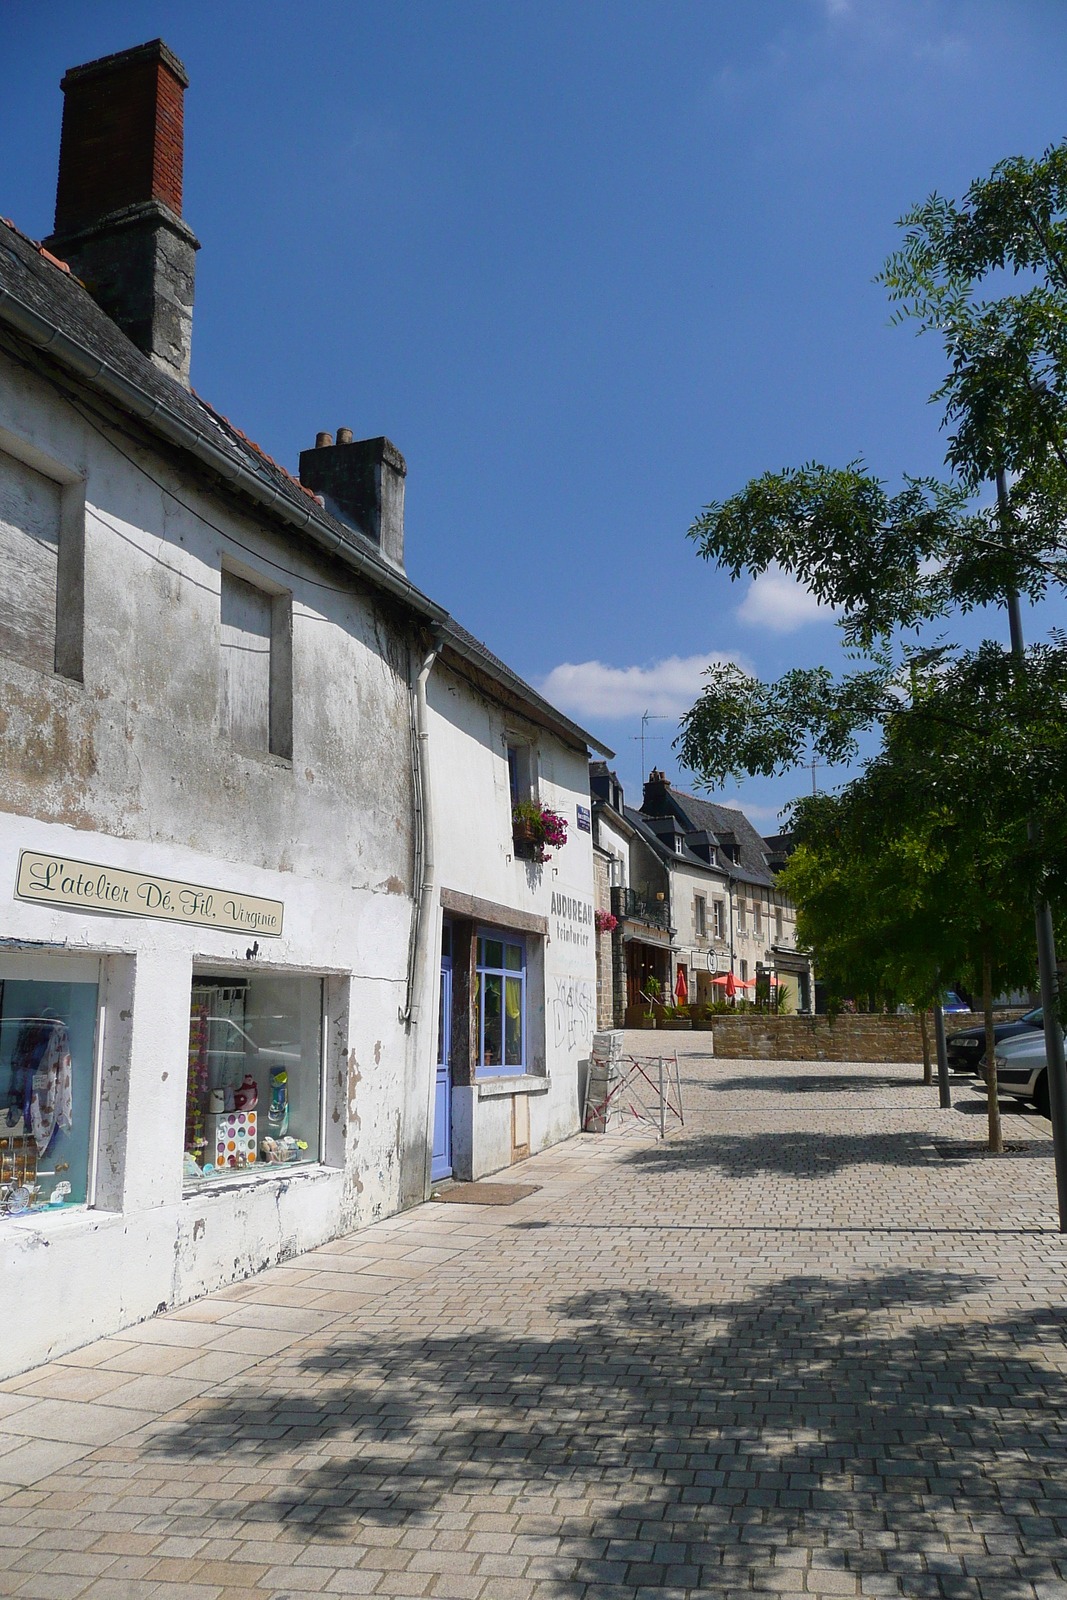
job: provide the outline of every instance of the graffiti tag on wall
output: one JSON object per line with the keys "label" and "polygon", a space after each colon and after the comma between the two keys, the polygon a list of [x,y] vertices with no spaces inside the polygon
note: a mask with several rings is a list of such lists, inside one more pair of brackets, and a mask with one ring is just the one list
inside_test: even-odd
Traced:
{"label": "graffiti tag on wall", "polygon": [[555,994],[550,998],[548,1006],[555,1049],[574,1050],[588,1044],[591,1040],[595,1015],[593,987],[588,981],[560,978],[555,980]]}

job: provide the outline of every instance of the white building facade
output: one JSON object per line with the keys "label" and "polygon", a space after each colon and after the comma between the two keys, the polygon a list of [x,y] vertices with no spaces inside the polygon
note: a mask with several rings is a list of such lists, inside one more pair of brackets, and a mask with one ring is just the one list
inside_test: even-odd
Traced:
{"label": "white building facade", "polygon": [[[0,224],[0,1282],[20,1312],[0,1362],[11,1374],[428,1197],[436,1181],[498,1170],[578,1128],[577,1072],[596,1020],[586,737],[406,580],[403,565],[403,460],[388,441],[323,436],[301,460],[303,487],[187,388],[191,282],[166,280],[175,258],[161,249],[140,288],[156,308],[150,327],[124,321],[121,283],[107,315],[76,278],[92,250],[125,249],[130,210],[68,237],[74,272],[12,227]],[[525,797],[560,814],[568,836],[540,862],[522,859],[513,834],[509,750],[523,753]],[[119,95],[142,73],[181,89],[181,65],[159,44],[80,70],[110,77]],[[169,198],[146,195],[136,226],[191,240]],[[62,154],[71,183],[79,174],[76,117]]]}

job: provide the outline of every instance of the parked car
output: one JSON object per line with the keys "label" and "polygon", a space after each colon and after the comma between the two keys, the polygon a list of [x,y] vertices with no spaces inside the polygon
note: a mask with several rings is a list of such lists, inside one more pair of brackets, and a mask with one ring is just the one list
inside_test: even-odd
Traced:
{"label": "parked car", "polygon": [[942,1009],[945,1014],[969,1013],[972,1007],[953,991],[947,991],[944,996],[942,1004]]}
{"label": "parked car", "polygon": [[1031,1031],[1007,1040],[997,1046],[996,1053],[997,1090],[998,1094],[1032,1101],[1041,1115],[1047,1118],[1050,1114],[1049,1087],[1044,1034]]}
{"label": "parked car", "polygon": [[[946,1041],[948,1063],[951,1070],[961,1073],[978,1073],[984,1070],[985,1048],[985,1030],[983,1025],[954,1032]],[[1037,1007],[1014,1021],[995,1023],[994,1035],[997,1046],[1004,1040],[1021,1035],[1029,1036],[1036,1031],[1040,1033],[1043,1027],[1041,1007]]]}

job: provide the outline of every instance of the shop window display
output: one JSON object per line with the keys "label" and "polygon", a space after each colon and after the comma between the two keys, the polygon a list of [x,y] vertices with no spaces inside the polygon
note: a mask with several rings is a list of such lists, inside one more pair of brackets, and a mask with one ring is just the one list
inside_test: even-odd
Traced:
{"label": "shop window display", "polygon": [[246,976],[194,975],[191,1001],[185,1137],[184,1180],[190,1186],[232,1177],[235,1173],[320,1160],[322,981],[317,978],[257,974]]}
{"label": "shop window display", "polygon": [[0,1216],[15,1216],[29,1212],[52,1211],[86,1202],[94,1096],[93,1089],[98,987],[95,982],[38,981],[22,976],[23,963],[9,977],[0,964]]}

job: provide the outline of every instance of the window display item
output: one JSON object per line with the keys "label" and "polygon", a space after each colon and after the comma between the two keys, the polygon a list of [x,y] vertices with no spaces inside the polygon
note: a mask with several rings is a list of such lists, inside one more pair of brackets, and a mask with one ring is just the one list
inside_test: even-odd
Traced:
{"label": "window display item", "polygon": [[58,1130],[69,1131],[72,1125],[72,1094],[69,1040],[66,1028],[58,1018],[44,1015],[20,1019],[10,1064],[11,1084],[8,1093],[7,1125],[12,1128],[18,1123],[31,1130],[40,1153],[46,1156]]}
{"label": "window display item", "polygon": [[280,1136],[286,1134],[288,1127],[288,1114],[287,1073],[283,1067],[271,1070],[271,1098],[267,1116],[267,1121],[272,1133]]}
{"label": "window display item", "polygon": [[[31,975],[36,971],[63,970],[65,964],[57,958],[36,960],[20,953],[0,958],[0,1217],[86,1201],[98,985],[94,982],[41,981]],[[98,972],[98,962],[70,962],[71,972]]]}
{"label": "window display item", "polygon": [[242,1084],[235,1092],[234,1099],[234,1108],[238,1113],[252,1110],[258,1104],[258,1088],[255,1078],[250,1074],[245,1074]]}
{"label": "window display item", "polygon": [[318,1160],[321,1083],[322,981],[316,978],[241,973],[232,976],[194,975],[190,1013],[189,1077],[187,1082],[184,1181],[189,1186],[227,1179],[261,1166]]}
{"label": "window display item", "polygon": [[208,1154],[216,1170],[245,1168],[256,1163],[257,1155],[257,1120],[255,1111],[246,1112],[236,1111],[209,1118],[209,1131]]}
{"label": "window display item", "polygon": [[283,1164],[301,1159],[301,1153],[307,1150],[307,1143],[291,1137],[277,1139],[267,1136],[262,1142],[262,1160],[268,1164]]}

